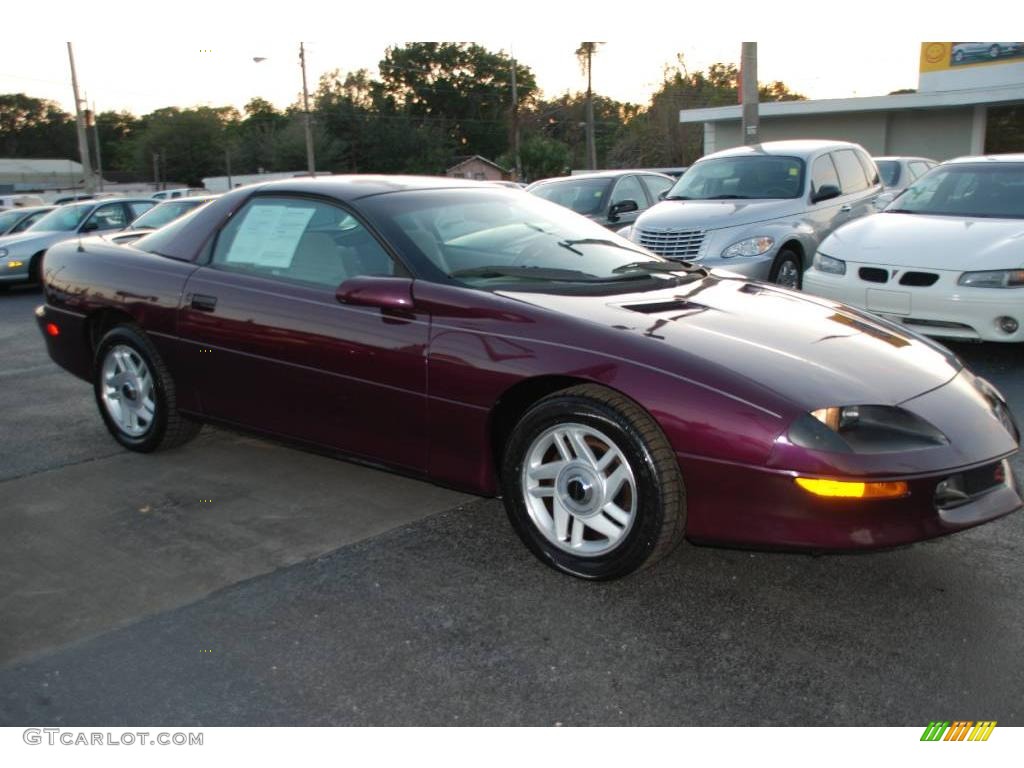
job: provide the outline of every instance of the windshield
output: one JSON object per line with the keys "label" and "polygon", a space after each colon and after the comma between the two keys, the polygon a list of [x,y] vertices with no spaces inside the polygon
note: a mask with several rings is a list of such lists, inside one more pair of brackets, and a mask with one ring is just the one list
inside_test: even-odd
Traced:
{"label": "windshield", "polygon": [[570,178],[565,180],[546,182],[528,190],[532,194],[584,215],[601,215],[604,211],[606,199],[613,180],[609,178]]}
{"label": "windshield", "polygon": [[145,213],[133,222],[129,229],[135,230],[145,228],[158,229],[186,213],[202,205],[205,201],[198,199],[166,202],[158,205]]}
{"label": "windshield", "polygon": [[550,202],[507,190],[475,190],[416,191],[366,198],[364,205],[380,228],[401,252],[411,254],[425,271],[443,279],[481,288],[511,287],[520,290],[549,290],[572,285],[574,290],[596,285],[609,286],[627,282],[657,285],[630,285],[624,290],[643,290],[687,277],[690,265],[666,261],[591,221]]}
{"label": "windshield", "polygon": [[29,231],[37,231],[69,232],[75,230],[94,208],[94,202],[74,205],[67,205],[57,208],[41,218],[31,227]]}
{"label": "windshield", "polygon": [[883,185],[889,187],[894,186],[899,182],[901,168],[899,162],[894,160],[876,160],[876,165],[878,168]]}
{"label": "windshield", "polygon": [[918,180],[886,208],[886,212],[989,218],[1024,218],[1024,163],[991,162],[975,164],[953,164],[936,168]]}
{"label": "windshield", "polygon": [[790,199],[800,197],[803,191],[804,163],[800,158],[769,155],[743,155],[701,161],[690,167],[669,192],[666,199],[700,199]]}

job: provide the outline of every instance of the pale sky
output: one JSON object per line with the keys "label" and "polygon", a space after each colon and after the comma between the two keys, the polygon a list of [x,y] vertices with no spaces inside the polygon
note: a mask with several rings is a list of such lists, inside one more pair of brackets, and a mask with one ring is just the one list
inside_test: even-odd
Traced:
{"label": "pale sky", "polygon": [[[100,111],[125,108],[139,115],[163,106],[242,106],[251,96],[262,96],[281,108],[294,101],[301,89],[297,40],[305,40],[311,91],[322,73],[337,68],[344,72],[365,67],[374,74],[387,46],[421,39],[472,40],[492,50],[510,51],[533,71],[546,97],[586,88],[574,52],[581,38],[606,40],[594,61],[594,90],[618,100],[645,103],[661,81],[663,70],[681,53],[690,72],[718,61],[738,63],[741,39],[759,41],[759,81],[779,80],[812,99],[881,95],[897,89],[916,87],[920,39],[959,39],[992,31],[966,23],[966,8],[977,9],[986,3],[910,2],[863,0],[855,5],[806,1],[706,3],[696,10],[686,1],[633,3],[593,0],[589,2],[450,0],[321,3],[302,0],[232,4],[192,0],[125,5],[129,17],[117,21],[116,5],[51,2],[37,8],[6,9],[0,65],[0,93],[22,92],[59,101],[69,112],[73,105],[65,40],[74,42],[80,87]],[[32,33],[14,34],[20,27]]]}

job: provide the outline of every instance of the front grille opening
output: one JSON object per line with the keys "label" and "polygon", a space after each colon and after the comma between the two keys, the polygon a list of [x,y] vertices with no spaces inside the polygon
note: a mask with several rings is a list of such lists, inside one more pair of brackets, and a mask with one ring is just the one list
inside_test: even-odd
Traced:
{"label": "front grille opening", "polygon": [[935,506],[943,510],[951,509],[972,502],[978,497],[1006,484],[1008,480],[1008,469],[1005,461],[999,461],[948,477],[938,484],[935,491]]}
{"label": "front grille opening", "polygon": [[859,271],[859,275],[862,280],[878,283],[886,283],[888,280],[888,271],[884,269],[871,267],[862,267]]}
{"label": "front grille opening", "polygon": [[901,285],[925,287],[933,285],[939,278],[938,274],[923,272],[907,272],[900,278],[899,282]]}
{"label": "front grille opening", "polygon": [[639,234],[639,244],[663,256],[671,258],[693,258],[699,254],[705,235],[704,230],[657,231],[640,229]]}

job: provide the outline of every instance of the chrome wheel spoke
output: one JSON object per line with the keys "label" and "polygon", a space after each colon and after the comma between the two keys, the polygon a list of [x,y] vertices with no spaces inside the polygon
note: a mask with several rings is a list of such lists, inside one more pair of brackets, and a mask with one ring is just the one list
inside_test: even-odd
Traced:
{"label": "chrome wheel spoke", "polygon": [[584,520],[585,525],[608,539],[614,541],[619,539],[623,529],[613,521],[601,514],[597,514]]}
{"label": "chrome wheel spoke", "polygon": [[574,452],[577,458],[587,462],[593,466],[596,466],[597,460],[588,444],[587,444],[583,433],[579,430],[566,430],[566,437]]}
{"label": "chrome wheel spoke", "polygon": [[555,498],[553,515],[554,533],[558,541],[567,542],[569,539],[569,530],[570,522],[574,519],[565,507]]}
{"label": "chrome wheel spoke", "polygon": [[565,461],[558,461],[529,467],[527,471],[530,478],[537,481],[546,480],[554,480],[565,465]]}
{"label": "chrome wheel spoke", "polygon": [[571,538],[570,543],[573,548],[579,548],[583,541],[585,526],[582,520],[572,516]]}
{"label": "chrome wheel spoke", "polygon": [[602,507],[602,512],[621,526],[625,526],[629,523],[630,517],[630,513],[624,510],[611,500]]}

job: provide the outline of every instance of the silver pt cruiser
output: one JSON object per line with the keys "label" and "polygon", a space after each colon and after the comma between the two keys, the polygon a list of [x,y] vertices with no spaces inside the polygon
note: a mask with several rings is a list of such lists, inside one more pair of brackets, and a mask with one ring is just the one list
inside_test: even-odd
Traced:
{"label": "silver pt cruiser", "polygon": [[690,167],[661,202],[642,214],[628,232],[621,232],[637,243],[667,258],[701,262],[704,266],[728,269],[754,279],[765,280],[799,290],[804,270],[809,267],[819,243],[842,224],[875,211],[873,200],[882,190],[878,171],[871,157],[857,144],[835,141],[801,140],[770,142],[733,148],[707,155]]}

